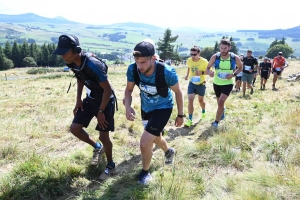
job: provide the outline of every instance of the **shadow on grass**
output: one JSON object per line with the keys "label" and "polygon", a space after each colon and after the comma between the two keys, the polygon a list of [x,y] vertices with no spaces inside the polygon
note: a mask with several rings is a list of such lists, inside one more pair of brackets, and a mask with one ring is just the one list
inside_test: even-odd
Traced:
{"label": "shadow on grass", "polygon": [[[134,155],[128,160],[126,160],[116,166],[116,175],[102,182],[98,179],[106,164],[102,163],[97,167],[88,165],[85,169],[81,167],[74,168],[70,165],[67,170],[63,169],[64,167],[57,164],[57,166],[49,166],[54,169],[50,172],[44,172],[42,165],[39,169],[30,171],[25,174],[19,170],[14,173],[19,172],[19,178],[17,174],[11,174],[12,180],[7,181],[7,184],[1,184],[0,191],[0,200],[21,199],[28,199],[32,200],[39,199],[53,199],[57,200],[64,199],[74,199],[79,198],[83,199],[143,199],[148,194],[147,187],[144,187],[138,184],[137,179],[141,168],[140,163],[141,159],[141,155]],[[38,163],[39,165],[44,163]]]}
{"label": "shadow on grass", "polygon": [[201,122],[201,119],[200,121],[196,123],[191,127],[190,128],[186,127],[172,128],[171,127],[168,131],[168,133],[169,134],[165,135],[167,141],[171,141],[175,139],[175,138],[179,136],[183,136],[194,135],[195,133],[195,129],[197,125],[197,124]]}

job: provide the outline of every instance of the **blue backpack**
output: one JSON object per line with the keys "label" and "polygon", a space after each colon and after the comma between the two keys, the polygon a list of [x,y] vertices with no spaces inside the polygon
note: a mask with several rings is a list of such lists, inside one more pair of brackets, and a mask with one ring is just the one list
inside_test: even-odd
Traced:
{"label": "blue backpack", "polygon": [[[234,70],[236,67],[236,65],[235,54],[231,52],[229,52],[230,56],[230,60],[231,66],[230,70]],[[219,65],[221,60],[221,55],[219,51],[216,55],[215,64],[214,62],[215,66],[215,69],[220,69]]]}

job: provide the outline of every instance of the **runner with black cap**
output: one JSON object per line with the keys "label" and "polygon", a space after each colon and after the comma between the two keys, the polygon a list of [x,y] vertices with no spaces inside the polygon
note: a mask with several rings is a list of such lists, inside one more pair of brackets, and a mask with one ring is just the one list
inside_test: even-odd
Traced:
{"label": "runner with black cap", "polygon": [[[131,107],[132,99],[132,93],[135,85],[135,79],[134,70],[136,69],[140,80],[138,86],[140,90],[141,106],[141,113],[143,124],[145,128],[140,140],[140,147],[142,158],[142,169],[139,175],[138,183],[143,184],[148,184],[152,177],[149,171],[152,156],[153,144],[154,143],[164,151],[165,155],[165,164],[172,164],[175,154],[175,149],[169,147],[163,135],[163,130],[168,122],[172,112],[174,102],[173,101],[173,96],[171,91],[174,91],[177,105],[177,113],[174,126],[179,127],[183,124],[183,97],[181,88],[179,84],[178,77],[175,70],[168,65],[156,61],[154,48],[153,44],[144,41],[137,44],[134,49],[133,54],[135,61],[135,63],[130,64],[127,71],[127,83],[125,91],[125,97],[124,101],[126,109],[126,118],[133,122],[136,118],[134,109]],[[157,82],[161,81],[158,76],[159,67],[164,67],[162,72],[165,78],[166,87],[162,88],[157,88]]]}
{"label": "runner with black cap", "polygon": [[[77,95],[76,104],[73,110],[74,118],[70,128],[70,132],[79,139],[84,142],[91,145],[94,148],[93,153],[93,157],[91,161],[91,165],[98,165],[99,160],[104,152],[105,152],[107,160],[106,170],[101,174],[100,179],[103,180],[112,175],[115,169],[115,164],[112,158],[112,143],[109,136],[109,131],[114,131],[114,111],[116,98],[115,98],[113,90],[108,80],[107,72],[108,68],[105,63],[98,59],[92,54],[83,52],[79,44],[79,39],[74,35],[66,34],[59,37],[57,48],[53,53],[54,54],[61,55],[67,65],[74,73],[77,80]],[[93,117],[96,117],[98,122],[96,129],[99,133],[99,138],[103,145],[91,138],[83,128],[88,126]],[[83,88],[85,85],[90,91],[84,99],[81,99]]]}

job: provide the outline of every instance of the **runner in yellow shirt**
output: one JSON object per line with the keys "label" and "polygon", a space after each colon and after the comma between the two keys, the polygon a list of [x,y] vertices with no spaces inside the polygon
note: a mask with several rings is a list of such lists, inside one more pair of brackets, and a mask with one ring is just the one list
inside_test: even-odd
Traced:
{"label": "runner in yellow shirt", "polygon": [[185,80],[189,80],[188,91],[187,90],[188,96],[188,107],[189,119],[185,122],[185,127],[189,127],[193,125],[193,116],[194,108],[193,104],[196,93],[198,96],[198,100],[202,109],[202,118],[206,117],[205,116],[205,107],[204,96],[206,88],[205,83],[206,83],[205,78],[207,65],[208,63],[207,59],[204,58],[200,56],[200,51],[199,47],[195,46],[190,49],[190,53],[191,57],[187,59],[187,64],[188,68],[187,73]]}

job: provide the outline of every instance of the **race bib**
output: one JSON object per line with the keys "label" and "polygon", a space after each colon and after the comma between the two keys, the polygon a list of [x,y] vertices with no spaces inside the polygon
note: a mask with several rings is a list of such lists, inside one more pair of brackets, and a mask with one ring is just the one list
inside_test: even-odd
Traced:
{"label": "race bib", "polygon": [[242,72],[238,73],[240,74],[237,74],[238,77],[242,76]]}
{"label": "race bib", "polygon": [[219,77],[217,78],[224,79],[228,79],[226,78],[229,73],[225,72],[218,72],[217,76]]}
{"label": "race bib", "polygon": [[200,76],[192,76],[191,78],[191,82],[195,84],[196,84],[200,83],[201,79]]}
{"label": "race bib", "polygon": [[251,71],[251,66],[246,66],[245,64],[245,70],[249,71],[250,69]]}
{"label": "race bib", "polygon": [[274,69],[276,69],[276,71],[281,71],[283,70],[279,67],[278,67]]}
{"label": "race bib", "polygon": [[157,93],[157,91],[156,86],[153,86],[140,83],[140,89],[141,91],[151,95],[156,95]]}

